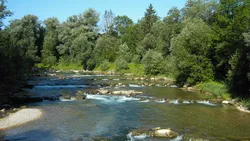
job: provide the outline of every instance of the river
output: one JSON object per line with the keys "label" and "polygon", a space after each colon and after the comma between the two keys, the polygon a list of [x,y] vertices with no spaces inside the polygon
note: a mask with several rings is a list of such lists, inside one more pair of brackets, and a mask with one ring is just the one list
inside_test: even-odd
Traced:
{"label": "river", "polygon": [[[96,87],[98,88],[102,87],[106,84],[113,85],[120,83],[126,85],[122,87],[111,88],[120,89],[142,91],[143,94],[131,97],[106,95],[96,95],[88,94],[85,100],[47,101],[37,103],[27,104],[28,107],[38,108],[44,110],[44,116],[40,119],[21,126],[0,132],[0,140],[4,140],[9,141],[13,140],[24,141],[31,141],[35,140],[44,141],[67,141],[71,140],[78,141],[104,140],[121,141],[133,140],[160,141],[166,139],[158,138],[153,138],[142,135],[133,138],[129,133],[135,129],[148,129],[156,127],[169,128],[179,134],[177,138],[169,140],[182,140],[197,139],[208,140],[250,140],[250,114],[238,111],[236,108],[219,104],[209,102],[206,97],[196,93],[183,91],[178,88],[165,87],[163,81],[156,86],[138,86],[145,81],[127,79],[127,76],[103,75],[90,75],[65,73],[60,75],[63,75],[64,79],[60,79],[57,77],[41,77],[30,80],[30,83],[36,85],[31,89],[24,89],[27,93],[37,96],[47,96],[58,95],[64,93],[75,93],[80,90]],[[150,83],[149,79],[146,83]]]}

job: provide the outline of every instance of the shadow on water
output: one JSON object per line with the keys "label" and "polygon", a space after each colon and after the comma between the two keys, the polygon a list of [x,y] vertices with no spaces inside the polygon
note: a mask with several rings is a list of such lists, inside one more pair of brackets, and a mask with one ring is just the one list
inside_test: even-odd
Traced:
{"label": "shadow on water", "polygon": [[1,135],[0,133],[0,140],[5,141],[26,141],[43,140],[49,140],[53,139],[52,134],[50,130],[39,130],[35,129],[37,130],[32,130],[24,132],[22,132],[15,134],[13,132],[13,135],[5,137],[2,135],[4,135],[4,131]]}

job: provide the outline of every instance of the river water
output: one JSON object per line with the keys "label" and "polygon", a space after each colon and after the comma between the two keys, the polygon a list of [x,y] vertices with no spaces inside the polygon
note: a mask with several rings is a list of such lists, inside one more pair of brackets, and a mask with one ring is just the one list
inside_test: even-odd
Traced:
{"label": "river water", "polygon": [[96,95],[88,94],[85,100],[59,101],[45,101],[37,103],[27,104],[28,107],[38,108],[44,110],[44,116],[40,119],[21,126],[0,132],[0,140],[35,141],[33,140],[46,141],[66,141],[70,140],[81,141],[101,140],[124,141],[135,140],[156,141],[167,140],[158,138],[151,138],[144,135],[134,137],[129,134],[133,129],[150,129],[155,127],[168,128],[180,134],[177,138],[169,140],[200,140],[250,140],[250,114],[239,111],[233,107],[225,106],[209,102],[206,97],[196,93],[190,92],[185,92],[177,88],[165,87],[164,81],[158,83],[152,80],[146,83],[157,83],[157,86],[142,86],[136,85],[144,83],[144,81],[137,81],[128,79],[124,76],[117,76],[66,74],[62,74],[66,79],[60,79],[56,77],[35,78],[29,82],[36,86],[32,89],[24,90],[29,94],[37,96],[47,96],[58,95],[64,93],[75,93],[79,90],[91,88],[99,88],[106,84],[113,85],[121,83],[126,86],[113,88],[114,89],[121,89],[141,91],[144,94],[132,97],[105,95]]}

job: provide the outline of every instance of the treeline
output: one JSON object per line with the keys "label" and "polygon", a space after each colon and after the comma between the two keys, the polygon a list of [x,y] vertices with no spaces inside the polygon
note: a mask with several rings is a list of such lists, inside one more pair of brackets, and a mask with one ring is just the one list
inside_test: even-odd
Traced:
{"label": "treeline", "polygon": [[[117,16],[110,10],[105,11],[104,16],[100,19],[100,14],[93,9],[89,9],[81,14],[71,16],[65,21],[61,23],[54,17],[41,22],[33,15],[27,15],[20,19],[12,21],[9,26],[1,30],[1,57],[1,82],[6,82],[6,78],[11,81],[27,70],[36,63],[41,63],[49,67],[56,66],[79,66],[85,70],[92,70],[96,68],[107,70],[109,64],[115,64],[117,72],[129,69],[129,64],[144,66],[144,73],[147,75],[155,75],[162,74],[175,78],[180,85],[194,85],[198,83],[212,80],[226,82],[235,96],[250,97],[250,0],[188,0],[184,8],[180,9],[174,7],[168,11],[167,16],[163,18],[158,17],[156,11],[151,4],[147,8],[143,17],[135,23],[127,15]],[[10,14],[6,9],[2,0],[1,7],[1,20]],[[96,25],[101,22],[101,26]]]}

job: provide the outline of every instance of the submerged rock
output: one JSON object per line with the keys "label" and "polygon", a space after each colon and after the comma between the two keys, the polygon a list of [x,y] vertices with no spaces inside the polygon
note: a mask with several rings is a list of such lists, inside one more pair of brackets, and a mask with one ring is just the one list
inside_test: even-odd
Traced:
{"label": "submerged rock", "polygon": [[87,97],[84,95],[72,95],[74,96],[70,95],[63,95],[65,96],[60,96],[59,99],[61,101],[70,101],[79,100],[83,100]]}
{"label": "submerged rock", "polygon": [[149,130],[142,129],[138,129],[134,130],[130,133],[132,133],[132,136],[147,135],[145,136],[152,137],[166,138],[173,139],[171,138],[176,138],[178,135],[179,134],[175,132],[168,128],[169,129],[162,129],[159,127],[155,127],[157,128],[153,128]]}
{"label": "submerged rock", "polygon": [[238,108],[237,109],[243,112],[250,113],[250,110],[247,108],[241,105],[236,107]]}

